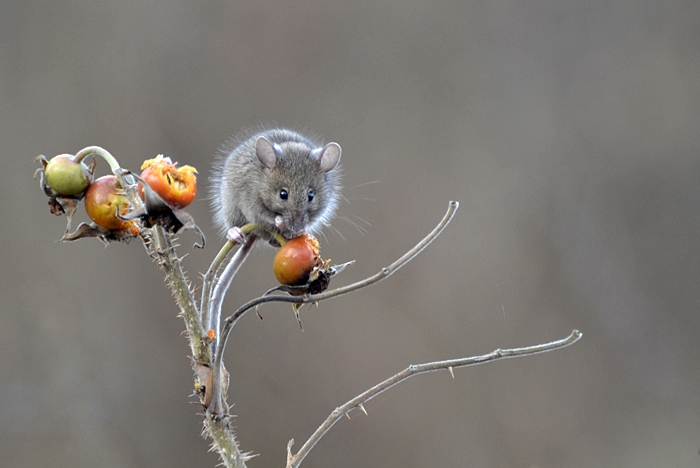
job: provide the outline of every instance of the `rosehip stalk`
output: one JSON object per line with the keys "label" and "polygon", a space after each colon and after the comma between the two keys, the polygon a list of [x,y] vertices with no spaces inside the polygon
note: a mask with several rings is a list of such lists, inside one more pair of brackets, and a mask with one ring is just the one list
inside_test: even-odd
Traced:
{"label": "rosehip stalk", "polygon": [[92,155],[98,156],[105,160],[109,165],[112,172],[117,178],[127,197],[130,203],[135,210],[143,206],[143,202],[138,195],[134,178],[123,170],[120,166],[116,158],[103,148],[98,146],[89,146],[79,151],[74,157],[75,161],[80,162],[84,159]]}

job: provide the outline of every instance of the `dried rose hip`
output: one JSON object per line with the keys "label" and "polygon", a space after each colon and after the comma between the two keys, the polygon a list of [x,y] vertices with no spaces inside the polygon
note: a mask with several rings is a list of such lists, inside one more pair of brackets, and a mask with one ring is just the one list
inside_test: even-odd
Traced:
{"label": "dried rose hip", "polygon": [[273,265],[275,275],[278,281],[282,284],[292,286],[305,285],[309,278],[309,275],[314,268],[323,264],[323,262],[320,258],[319,251],[320,246],[316,238],[308,234],[304,234],[286,242],[278,251],[275,257]]}
{"label": "dried rose hip", "polygon": [[[188,165],[178,168],[177,163],[173,163],[170,158],[160,155],[153,159],[145,160],[141,167],[142,171],[140,177],[167,203],[176,208],[182,208],[190,204],[196,196],[197,187],[196,182],[196,169]],[[143,199],[143,188],[139,183],[139,194]]]}
{"label": "dried rose hip", "polygon": [[88,189],[85,198],[85,206],[88,216],[98,225],[106,229],[115,230],[128,229],[135,234],[139,231],[134,220],[127,221],[120,219],[117,215],[117,208],[119,208],[119,214],[126,215],[128,211],[129,205],[127,198],[121,194],[121,189],[114,175],[106,175],[95,180]]}

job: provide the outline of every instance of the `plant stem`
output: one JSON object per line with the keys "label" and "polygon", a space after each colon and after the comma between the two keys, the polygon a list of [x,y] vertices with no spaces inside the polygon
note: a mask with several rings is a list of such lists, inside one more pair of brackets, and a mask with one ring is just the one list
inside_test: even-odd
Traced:
{"label": "plant stem", "polygon": [[109,152],[103,148],[98,146],[90,146],[80,150],[75,154],[74,159],[77,162],[81,162],[86,158],[92,155],[98,156],[104,159],[109,165],[112,172],[116,177],[124,192],[131,206],[131,210],[137,210],[143,207],[143,202],[139,196],[135,179],[126,171],[120,167],[119,163],[115,157]]}
{"label": "plant stem", "polygon": [[[161,226],[155,226],[151,231],[151,241],[148,245],[149,252],[164,270],[170,287],[174,294],[184,320],[193,358],[193,366],[198,365],[211,366],[212,358],[208,342],[204,338],[204,332],[199,312],[196,307],[192,292],[171,242],[170,237]],[[225,416],[218,418],[205,417],[204,423],[205,431],[212,439],[213,447],[219,454],[225,466],[229,468],[246,468],[245,461],[251,457],[240,452],[229,417]]]}
{"label": "plant stem", "polygon": [[150,253],[164,270],[169,284],[180,310],[180,314],[185,321],[187,334],[189,339],[193,359],[197,362],[207,365],[211,365],[211,355],[207,344],[203,337],[205,335],[197,308],[179,259],[165,230],[160,226],[155,226],[151,231],[151,240]]}
{"label": "plant stem", "polygon": [[573,330],[571,334],[566,338],[548,343],[528,347],[508,349],[497,349],[485,355],[412,365],[400,372],[362,393],[341,406],[336,408],[300,449],[295,456],[291,454],[292,439],[288,445],[288,455],[287,468],[297,468],[301,462],[314,446],[328,431],[336,422],[354,408],[359,408],[366,414],[363,404],[391,387],[398,384],[415,375],[440,370],[449,370],[454,378],[452,369],[456,368],[476,365],[507,358],[522,357],[551,351],[572,345],[582,337],[581,331]]}
{"label": "plant stem", "polygon": [[76,153],[74,157],[76,162],[82,162],[82,160],[92,155],[96,155],[102,157],[109,165],[113,173],[115,173],[121,169],[121,168],[117,160],[113,155],[103,148],[98,146],[91,146],[84,148],[77,153]]}
{"label": "plant stem", "polygon": [[215,361],[220,359],[223,354],[227,339],[234,324],[247,311],[260,304],[268,302],[287,302],[300,304],[313,303],[346,294],[371,285],[389,277],[426,248],[442,232],[452,219],[459,205],[457,201],[450,201],[447,212],[433,230],[415,246],[394,262],[387,267],[382,268],[379,272],[372,276],[352,284],[318,294],[305,296],[294,296],[280,295],[264,296],[250,301],[243,305],[231,316],[225,320],[224,325],[215,355]]}
{"label": "plant stem", "polygon": [[211,291],[214,283],[219,274],[219,270],[223,262],[235,244],[228,240],[221,249],[210,266],[206,274],[204,275],[203,280],[200,309],[202,316],[202,322],[207,329],[207,330],[211,329],[210,325],[211,321],[210,305],[211,297]]}

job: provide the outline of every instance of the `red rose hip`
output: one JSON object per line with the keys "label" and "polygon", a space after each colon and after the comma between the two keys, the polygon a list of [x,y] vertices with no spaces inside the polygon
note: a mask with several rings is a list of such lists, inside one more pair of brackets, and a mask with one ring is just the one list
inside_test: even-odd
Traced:
{"label": "red rose hip", "polygon": [[292,286],[305,285],[313,268],[323,264],[319,254],[319,250],[320,246],[316,238],[307,234],[302,235],[287,241],[278,251],[275,257],[273,265],[275,276],[280,283],[285,285]]}

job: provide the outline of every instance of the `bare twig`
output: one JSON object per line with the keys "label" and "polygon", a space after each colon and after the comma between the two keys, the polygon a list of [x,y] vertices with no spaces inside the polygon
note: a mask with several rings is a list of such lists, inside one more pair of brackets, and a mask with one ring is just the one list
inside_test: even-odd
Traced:
{"label": "bare twig", "polygon": [[222,272],[215,279],[213,292],[212,292],[209,305],[209,323],[207,325],[210,329],[214,329],[217,337],[219,332],[221,312],[221,306],[226,293],[235,275],[241,266],[245,261],[252,247],[257,239],[253,234],[247,236],[245,243],[236,252],[233,257],[226,265]]}
{"label": "bare twig", "polygon": [[[226,265],[224,261],[235,244],[228,240],[211,265],[204,278],[202,298],[202,321],[207,330],[214,330],[214,337],[212,343],[212,349],[217,351],[218,345],[221,317],[221,307],[227,291],[239,269],[245,261],[258,237],[257,230],[263,229],[276,238],[281,245],[285,240],[279,233],[265,229],[253,223],[249,223],[240,228],[246,236],[244,243]],[[223,401],[224,385],[221,378],[224,373],[222,357],[217,360],[213,372],[212,388],[207,391],[211,397],[208,407],[208,414],[220,416],[224,413],[225,402]]]}
{"label": "bare twig", "polygon": [[459,205],[457,201],[451,201],[445,215],[435,228],[421,241],[405,254],[387,267],[382,268],[378,273],[365,279],[349,285],[314,295],[302,296],[290,296],[284,295],[264,296],[253,300],[243,305],[231,316],[226,319],[224,328],[222,332],[222,342],[220,342],[219,347],[223,344],[224,338],[238,319],[250,309],[260,304],[268,302],[285,302],[302,304],[318,302],[343,295],[374,284],[389,277],[426,248],[444,229],[448,225],[455,213]]}
{"label": "bare twig", "polygon": [[[226,266],[223,272],[217,280],[212,295],[209,306],[209,313],[210,327],[214,329],[214,336],[213,349],[218,349],[217,344],[219,339],[219,332],[221,312],[221,306],[227,290],[237,272],[246,259],[257,239],[255,235],[249,234],[246,240]],[[217,359],[215,354],[214,359],[213,376],[211,393],[212,399],[210,405],[207,410],[208,414],[219,415],[223,413],[224,404],[222,391],[223,385],[221,378],[223,374],[223,362],[221,357]]]}
{"label": "bare twig", "polygon": [[290,454],[293,443],[293,438],[288,445],[287,468],[297,468],[314,446],[328,431],[336,422],[354,408],[359,408],[366,414],[363,404],[393,386],[415,375],[434,371],[448,369],[454,378],[453,368],[471,366],[502,359],[526,356],[547,352],[566,347],[578,341],[583,335],[577,330],[573,330],[569,336],[563,339],[544,344],[521,348],[505,349],[497,349],[487,354],[480,356],[433,362],[410,366],[397,374],[389,378],[352,399],[340,407],[336,408],[300,449],[295,455]]}
{"label": "bare twig", "polygon": [[202,323],[207,329],[210,329],[210,319],[209,306],[211,298],[211,294],[212,288],[216,279],[219,275],[219,271],[228,254],[235,244],[231,241],[227,241],[215,258],[207,272],[203,277],[200,309],[202,317]]}
{"label": "bare twig", "polygon": [[[257,305],[268,302],[288,302],[300,304],[309,303],[314,303],[349,293],[374,284],[390,276],[424,250],[444,229],[452,219],[459,205],[457,201],[450,201],[447,212],[435,228],[420,242],[400,258],[374,275],[353,284],[318,294],[303,296],[283,296],[279,295],[269,296],[264,296],[248,302],[239,308],[232,316],[228,317],[225,321],[214,357],[214,382],[221,387],[221,364],[228,337],[236,321],[246,312]],[[208,413],[216,415],[221,408],[213,408],[209,407]],[[216,401],[221,396],[214,393],[212,401]]]}
{"label": "bare twig", "polygon": [[221,312],[221,305],[227,290],[239,268],[244,262],[258,234],[252,234],[258,230],[264,230],[277,239],[280,245],[284,243],[284,239],[278,232],[262,228],[252,222],[241,227],[241,231],[247,235],[246,246],[241,247],[234,258],[226,265],[225,260],[236,243],[227,241],[215,258],[203,279],[203,284],[201,300],[202,321],[207,330],[214,329],[217,337],[219,332]]}

